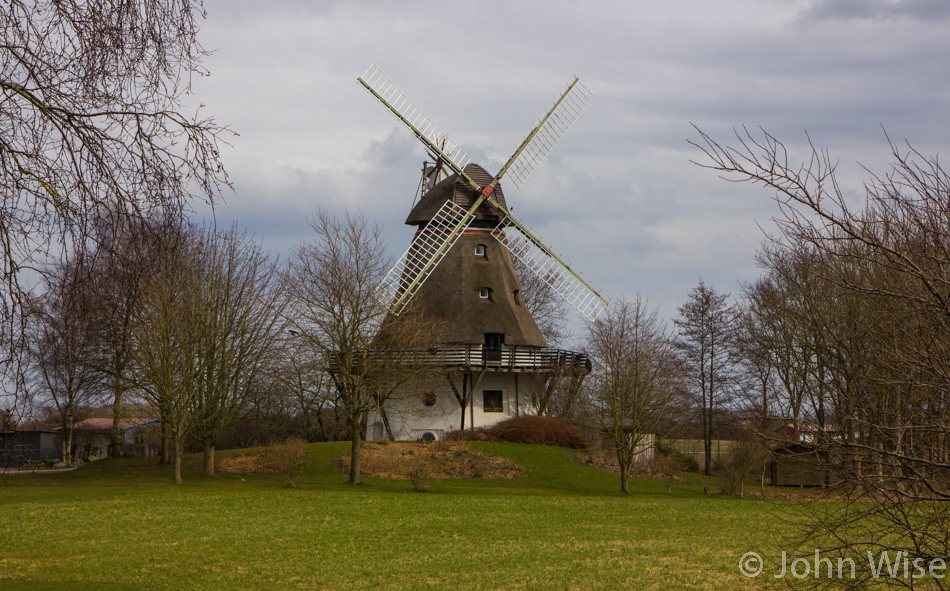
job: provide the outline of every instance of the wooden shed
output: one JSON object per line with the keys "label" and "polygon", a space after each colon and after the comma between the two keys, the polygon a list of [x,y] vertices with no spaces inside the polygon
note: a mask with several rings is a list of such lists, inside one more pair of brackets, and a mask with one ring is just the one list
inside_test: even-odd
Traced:
{"label": "wooden shed", "polygon": [[772,453],[773,457],[770,466],[770,478],[772,486],[827,486],[829,482],[828,460],[827,452],[814,445],[802,443],[790,443],[774,449]]}

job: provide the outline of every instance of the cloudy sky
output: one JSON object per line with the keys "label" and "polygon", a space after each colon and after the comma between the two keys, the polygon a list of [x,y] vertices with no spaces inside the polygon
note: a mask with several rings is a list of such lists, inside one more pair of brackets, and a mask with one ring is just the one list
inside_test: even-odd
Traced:
{"label": "cloudy sky", "polygon": [[238,134],[223,155],[235,186],[215,212],[219,222],[239,221],[281,257],[310,232],[306,221],[316,207],[361,210],[382,225],[394,257],[407,247],[412,230],[402,224],[415,196],[424,148],[355,81],[375,61],[433,121],[491,173],[500,166],[575,74],[598,97],[522,190],[505,186],[509,206],[613,300],[641,292],[669,318],[699,279],[733,295],[758,275],[753,256],[776,210],[767,189],[727,183],[691,162],[702,155],[687,142],[698,139],[692,123],[727,144],[734,126],[762,127],[784,141],[794,156],[804,157],[805,134],[839,161],[844,186],[859,195],[862,165],[883,172],[889,156],[883,129],[895,140],[908,140],[928,155],[941,152],[950,131],[950,3],[944,0],[685,0],[605,2],[530,1],[416,2],[288,0],[206,0],[208,15],[200,39],[213,54],[204,62],[211,75],[194,82],[197,102]]}

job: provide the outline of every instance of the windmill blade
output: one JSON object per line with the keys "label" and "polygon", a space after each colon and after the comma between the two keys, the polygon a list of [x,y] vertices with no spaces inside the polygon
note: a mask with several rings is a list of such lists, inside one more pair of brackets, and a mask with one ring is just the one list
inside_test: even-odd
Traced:
{"label": "windmill blade", "polygon": [[542,162],[567,131],[588,107],[596,96],[588,89],[575,76],[574,80],[513,154],[492,182],[493,187],[502,176],[509,172],[515,185],[519,188]]}
{"label": "windmill blade", "polygon": [[358,78],[358,82],[399,119],[435,154],[457,173],[462,174],[462,170],[472,159],[414,104],[374,62],[362,76]]}
{"label": "windmill blade", "polygon": [[479,198],[469,210],[463,209],[450,200],[446,201],[427,225],[421,229],[410,246],[385,277],[378,289],[385,301],[389,303],[391,312],[397,316],[401,314],[422,285],[474,219],[474,212],[483,200]]}
{"label": "windmill blade", "polygon": [[546,246],[534,232],[511,216],[510,212],[506,212],[504,221],[493,230],[492,235],[509,250],[512,256],[520,261],[592,323],[607,306],[607,302],[581,275],[576,272],[557,254],[551,248]]}

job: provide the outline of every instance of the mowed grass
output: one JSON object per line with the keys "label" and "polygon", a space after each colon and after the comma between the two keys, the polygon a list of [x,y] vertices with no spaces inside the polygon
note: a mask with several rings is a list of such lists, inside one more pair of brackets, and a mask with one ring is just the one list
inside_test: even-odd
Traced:
{"label": "mowed grass", "polygon": [[759,588],[764,581],[744,578],[736,566],[744,553],[767,545],[776,525],[769,502],[703,494],[703,486],[718,492],[716,481],[692,474],[682,482],[634,479],[628,496],[617,493],[619,477],[576,463],[565,449],[538,446],[478,443],[473,446],[511,459],[526,467],[527,476],[510,480],[434,480],[426,493],[415,492],[409,482],[366,478],[359,487],[351,487],[331,463],[348,449],[345,443],[309,444],[306,467],[296,489],[283,489],[281,477],[200,477],[200,457],[185,457],[185,485],[170,486],[168,469],[141,458],[98,461],[70,473],[3,477],[0,513],[0,590],[277,589],[677,589],[726,590]]}

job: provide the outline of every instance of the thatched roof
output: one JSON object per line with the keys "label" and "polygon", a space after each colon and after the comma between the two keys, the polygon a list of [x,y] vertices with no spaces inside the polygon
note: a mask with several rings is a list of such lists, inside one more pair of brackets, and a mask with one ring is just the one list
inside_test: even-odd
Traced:
{"label": "thatched roof", "polygon": [[[411,211],[405,223],[409,225],[423,225],[429,222],[441,206],[450,199],[463,208],[468,209],[475,201],[477,197],[475,192],[465,182],[460,180],[459,175],[452,175],[438,183],[424,195]],[[462,170],[477,183],[483,186],[488,184],[494,178],[478,164],[469,164]],[[476,220],[482,222],[496,222],[500,220],[496,211],[486,206],[481,206],[476,212]],[[500,183],[495,189],[492,196],[500,205],[507,207]]]}
{"label": "thatched roof", "polygon": [[[422,286],[410,304],[410,309],[433,317],[443,322],[448,328],[444,342],[458,344],[483,344],[487,333],[504,333],[506,345],[544,347],[546,343],[521,298],[520,289],[509,252],[487,231],[471,229],[465,232]],[[478,244],[485,244],[485,257],[475,257],[475,251]],[[491,300],[484,300],[479,295],[483,288],[491,289]]]}

